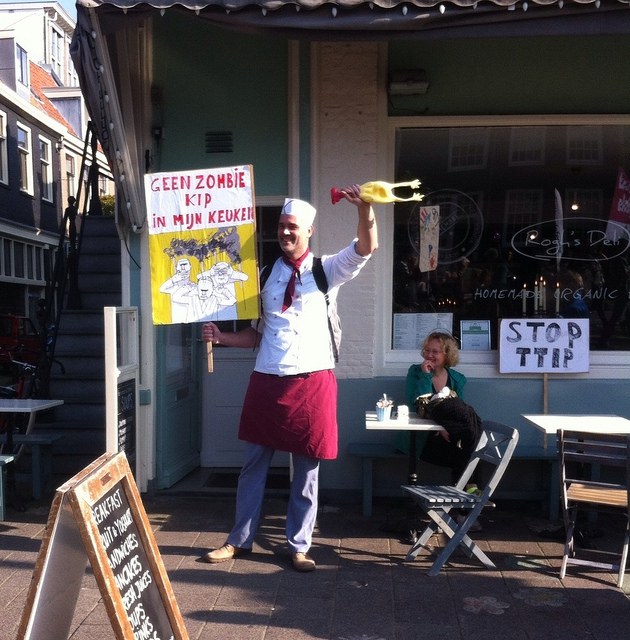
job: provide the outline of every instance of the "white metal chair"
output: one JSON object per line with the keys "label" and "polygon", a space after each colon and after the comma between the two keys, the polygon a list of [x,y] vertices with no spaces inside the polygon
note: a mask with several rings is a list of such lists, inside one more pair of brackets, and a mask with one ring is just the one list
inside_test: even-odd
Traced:
{"label": "white metal chair", "polygon": [[[628,453],[630,435],[594,433],[564,430],[557,430],[557,440],[561,479],[562,504],[566,538],[560,573],[561,580],[565,577],[567,565],[580,565],[612,571],[618,570],[617,586],[622,587],[627,558],[630,535],[630,461]],[[575,534],[578,511],[580,507],[587,511],[610,511],[625,514],[625,534],[619,562],[598,562],[582,558],[576,558]],[[598,479],[607,474],[611,476],[607,483]]]}
{"label": "white metal chair", "polygon": [[[478,558],[484,566],[490,569],[496,568],[491,560],[467,534],[496,489],[515,450],[519,435],[516,429],[496,422],[484,421],[482,434],[466,468],[455,486],[425,485],[403,485],[402,489],[427,513],[431,520],[424,531],[408,552],[406,559],[413,560],[434,534],[440,529],[450,538],[436,559],[427,575],[434,576],[438,574],[456,548],[461,545],[467,556]],[[465,490],[480,460],[494,467],[486,484],[478,493],[469,493]],[[453,509],[467,511],[461,522],[457,522],[449,513]]]}

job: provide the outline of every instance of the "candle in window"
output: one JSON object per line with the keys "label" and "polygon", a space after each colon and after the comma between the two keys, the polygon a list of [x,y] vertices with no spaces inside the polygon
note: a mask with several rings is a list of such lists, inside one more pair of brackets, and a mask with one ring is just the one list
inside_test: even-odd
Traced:
{"label": "candle in window", "polygon": [[534,313],[536,314],[538,311],[538,280],[536,280],[534,286]]}
{"label": "candle in window", "polygon": [[546,313],[546,281],[543,280],[542,284],[541,293],[541,301],[542,311]]}
{"label": "candle in window", "polygon": [[555,302],[555,310],[556,316],[560,316],[559,315],[560,295],[559,282],[556,283]]}
{"label": "candle in window", "polygon": [[526,283],[523,284],[522,293],[522,314],[525,318],[526,314],[526,298],[527,296]]}

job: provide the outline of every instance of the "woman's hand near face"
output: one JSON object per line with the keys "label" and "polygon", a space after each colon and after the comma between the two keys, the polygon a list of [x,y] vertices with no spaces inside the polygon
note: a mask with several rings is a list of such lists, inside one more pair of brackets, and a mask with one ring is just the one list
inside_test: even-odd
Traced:
{"label": "woman's hand near face", "polygon": [[420,366],[421,370],[425,373],[432,373],[434,369],[433,365],[430,361],[426,360],[424,360],[421,364]]}

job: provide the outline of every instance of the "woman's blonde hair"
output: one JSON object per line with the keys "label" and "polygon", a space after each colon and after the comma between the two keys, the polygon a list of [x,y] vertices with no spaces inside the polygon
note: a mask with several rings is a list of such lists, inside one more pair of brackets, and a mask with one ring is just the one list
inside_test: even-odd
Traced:
{"label": "woman's blonde hair", "polygon": [[422,345],[422,351],[425,350],[429,342],[436,340],[440,342],[445,356],[445,367],[450,368],[455,366],[459,361],[459,348],[456,339],[449,334],[441,331],[432,331],[425,339]]}

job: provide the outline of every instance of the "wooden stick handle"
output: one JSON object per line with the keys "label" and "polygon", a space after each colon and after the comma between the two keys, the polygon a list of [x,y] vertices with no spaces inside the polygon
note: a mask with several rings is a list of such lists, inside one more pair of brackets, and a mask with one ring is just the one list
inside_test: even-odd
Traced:
{"label": "wooden stick handle", "polygon": [[213,346],[211,341],[209,341],[205,344],[207,344],[207,363],[208,371],[209,373],[213,373],[214,368],[213,367]]}

